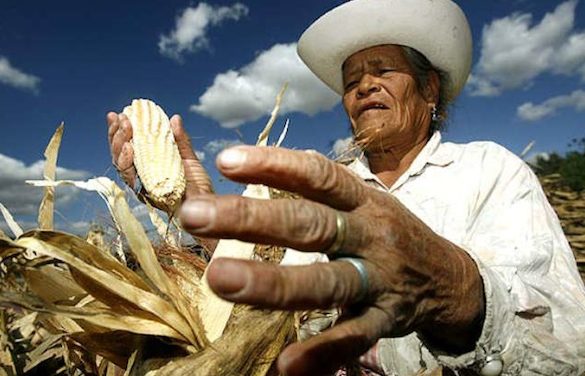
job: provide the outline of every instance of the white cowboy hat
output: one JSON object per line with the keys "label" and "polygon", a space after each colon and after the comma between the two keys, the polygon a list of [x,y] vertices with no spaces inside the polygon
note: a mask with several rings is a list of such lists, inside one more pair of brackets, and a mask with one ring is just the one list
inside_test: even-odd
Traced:
{"label": "white cowboy hat", "polygon": [[449,74],[446,102],[450,102],[459,94],[466,82],[470,72],[472,57],[472,38],[468,22],[462,10],[451,0],[351,0],[324,14],[303,33],[298,44],[298,54],[305,63],[321,80],[338,94],[343,95],[342,65],[347,58],[356,52],[372,46],[387,44],[396,44],[411,47],[422,53],[433,65]]}

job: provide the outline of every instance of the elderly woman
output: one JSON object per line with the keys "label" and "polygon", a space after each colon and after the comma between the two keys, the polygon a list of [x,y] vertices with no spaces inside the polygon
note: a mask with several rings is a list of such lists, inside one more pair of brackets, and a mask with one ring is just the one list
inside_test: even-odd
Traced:
{"label": "elderly woman", "polygon": [[[342,316],[334,326],[305,341],[290,346],[279,356],[279,370],[288,375],[313,375],[331,373],[351,359],[360,358],[363,364],[377,373],[387,375],[422,374],[439,366],[465,374],[499,375],[576,375],[585,371],[585,291],[568,244],[555,215],[530,169],[510,152],[490,142],[478,142],[462,145],[442,142],[438,128],[446,114],[445,105],[455,99],[467,80],[471,63],[471,34],[464,14],[451,0],[354,0],[337,7],[317,20],[301,37],[298,54],[320,79],[341,95],[356,140],[365,155],[347,167],[330,161],[315,152],[237,146],[218,155],[217,166],[226,177],[242,183],[258,183],[298,193],[305,199],[268,201],[213,195],[209,178],[195,157],[178,116],[171,121],[190,181],[182,213],[183,224],[193,235],[206,238],[231,238],[291,247],[302,251],[327,253],[331,262],[302,266],[278,266],[250,261],[220,259],[210,265],[208,277],[212,289],[225,299],[272,309],[296,310],[341,307]],[[131,129],[127,119],[110,112],[108,119],[113,157],[127,183],[134,184],[135,174],[132,166]]]}

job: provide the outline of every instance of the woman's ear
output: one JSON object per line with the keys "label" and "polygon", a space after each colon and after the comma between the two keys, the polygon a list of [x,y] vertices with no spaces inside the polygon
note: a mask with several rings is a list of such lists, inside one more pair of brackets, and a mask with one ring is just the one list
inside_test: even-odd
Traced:
{"label": "woman's ear", "polygon": [[425,100],[429,103],[438,103],[439,99],[440,85],[440,81],[439,74],[434,70],[430,70],[426,85],[424,89],[423,96],[424,94]]}

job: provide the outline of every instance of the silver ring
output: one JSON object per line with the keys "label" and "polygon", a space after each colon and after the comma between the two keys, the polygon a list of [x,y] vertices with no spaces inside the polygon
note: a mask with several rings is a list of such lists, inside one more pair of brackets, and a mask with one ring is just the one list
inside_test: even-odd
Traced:
{"label": "silver ring", "polygon": [[337,261],[342,261],[347,262],[354,266],[358,273],[360,278],[360,290],[357,301],[362,301],[366,296],[368,292],[369,288],[369,279],[367,270],[363,262],[363,259],[350,257],[342,257],[334,260]]}
{"label": "silver ring", "polygon": [[341,249],[344,242],[345,242],[346,232],[346,227],[347,227],[345,218],[340,211],[335,211],[336,215],[336,231],[335,238],[333,242],[325,252],[329,254],[337,252]]}

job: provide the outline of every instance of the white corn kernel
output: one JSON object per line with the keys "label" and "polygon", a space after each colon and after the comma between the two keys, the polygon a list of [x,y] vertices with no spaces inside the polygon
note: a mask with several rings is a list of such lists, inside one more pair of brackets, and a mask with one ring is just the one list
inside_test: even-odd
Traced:
{"label": "white corn kernel", "polygon": [[182,160],[170,126],[169,118],[161,108],[152,101],[145,99],[135,99],[130,106],[124,108],[123,113],[129,118],[133,131],[132,143],[134,152],[134,164],[142,184],[147,194],[146,198],[159,208],[170,214],[174,213],[180,204],[185,191],[186,183]]}

